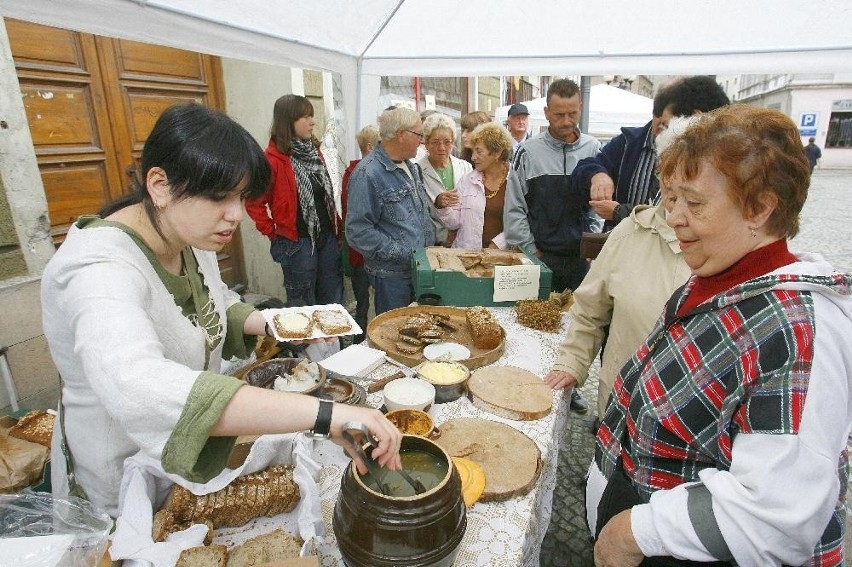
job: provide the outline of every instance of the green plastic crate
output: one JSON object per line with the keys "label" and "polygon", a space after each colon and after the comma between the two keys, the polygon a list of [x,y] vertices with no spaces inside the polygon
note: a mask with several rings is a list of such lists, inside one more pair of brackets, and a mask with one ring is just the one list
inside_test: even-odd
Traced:
{"label": "green plastic crate", "polygon": [[[493,302],[494,286],[494,278],[471,277],[459,272],[434,270],[431,266],[425,249],[417,249],[414,254],[412,260],[413,285],[415,292],[415,300],[423,294],[435,294],[440,296],[442,305],[463,307],[472,306],[513,306],[515,301],[499,302]],[[552,271],[534,255],[524,251],[525,256],[541,267],[538,299],[548,299],[551,289]]]}

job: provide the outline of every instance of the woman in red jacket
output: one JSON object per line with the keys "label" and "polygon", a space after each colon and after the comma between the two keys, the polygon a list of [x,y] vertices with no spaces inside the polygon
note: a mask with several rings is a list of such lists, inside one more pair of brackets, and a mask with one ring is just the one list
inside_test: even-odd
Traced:
{"label": "woman in red jacket", "polygon": [[288,305],[306,305],[340,303],[342,299],[342,277],[339,258],[338,223],[332,183],[318,148],[320,142],[313,136],[314,110],[310,101],[302,96],[289,94],[281,97],[275,102],[270,142],[265,152],[272,169],[272,180],[268,191],[259,198],[246,202],[246,209],[259,231],[271,240],[270,252],[274,260],[281,264]]}

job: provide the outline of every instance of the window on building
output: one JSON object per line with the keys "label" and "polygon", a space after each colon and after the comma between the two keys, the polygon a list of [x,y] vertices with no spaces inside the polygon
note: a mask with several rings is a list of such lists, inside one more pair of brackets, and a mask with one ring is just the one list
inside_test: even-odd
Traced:
{"label": "window on building", "polygon": [[390,102],[401,99],[413,103],[419,96],[419,100],[415,107],[422,111],[426,109],[426,95],[434,98],[435,110],[443,113],[457,120],[467,111],[467,94],[468,86],[466,77],[415,77],[383,76],[381,80],[380,95],[385,97]]}
{"label": "window on building", "polygon": [[852,112],[832,112],[830,117],[828,131],[825,146],[827,148],[852,148]]}

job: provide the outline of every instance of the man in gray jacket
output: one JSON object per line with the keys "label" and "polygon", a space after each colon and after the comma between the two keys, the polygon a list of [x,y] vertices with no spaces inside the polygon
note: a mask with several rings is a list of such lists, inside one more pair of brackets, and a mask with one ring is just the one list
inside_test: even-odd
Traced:
{"label": "man in gray jacket", "polygon": [[[544,110],[549,126],[548,130],[533,136],[522,144],[515,156],[513,164],[518,173],[517,177],[510,177],[507,187],[504,208],[504,231],[509,244],[534,252],[552,272],[552,290],[577,289],[588,269],[588,262],[580,254],[580,241],[582,232],[591,230],[591,212],[588,193],[582,194],[572,190],[571,176],[578,160],[596,155],[601,145],[597,139],[580,132],[577,126],[580,118],[581,104],[579,86],[571,80],[562,79],[552,82],[547,91],[547,105]],[[571,408],[583,413],[588,410],[588,405],[575,390],[572,394]]]}

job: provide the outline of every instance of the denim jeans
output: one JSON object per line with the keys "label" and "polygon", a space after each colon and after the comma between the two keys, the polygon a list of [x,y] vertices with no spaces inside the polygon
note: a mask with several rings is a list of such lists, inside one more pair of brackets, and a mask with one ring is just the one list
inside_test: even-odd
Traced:
{"label": "denim jeans", "polygon": [[284,279],[284,286],[287,296],[287,304],[315,305],[319,304],[340,303],[342,299],[343,280],[337,241],[333,235],[319,238],[315,249],[313,249],[311,238],[300,238],[296,242],[277,235],[271,243],[270,252],[274,260],[281,265]]}
{"label": "denim jeans", "polygon": [[540,259],[552,272],[551,290],[555,292],[563,292],[566,288],[574,291],[579,286],[589,269],[589,262],[579,256],[564,256],[543,252]]}
{"label": "denim jeans", "polygon": [[413,301],[413,285],[410,277],[400,278],[391,278],[379,277],[372,275],[368,275],[370,283],[374,289],[375,311],[377,315],[396,308],[407,306]]}

